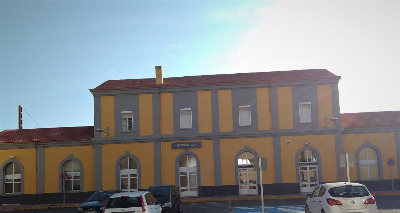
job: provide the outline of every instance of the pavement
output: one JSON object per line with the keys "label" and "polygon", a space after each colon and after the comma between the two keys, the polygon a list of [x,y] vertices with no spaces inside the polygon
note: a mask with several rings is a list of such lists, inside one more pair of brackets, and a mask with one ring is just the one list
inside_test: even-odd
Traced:
{"label": "pavement", "polygon": [[[37,210],[52,209],[73,208],[77,208],[80,203],[64,203],[60,204],[36,204],[32,205],[10,204],[4,204],[0,205],[0,212],[9,212],[18,211]],[[210,197],[188,198],[182,198],[182,203],[195,203],[216,202],[241,201],[261,200],[261,196],[230,196],[228,197]],[[290,195],[264,195],[264,200],[279,200],[300,199],[305,199],[307,195],[303,194],[294,194]],[[374,196],[400,196],[400,189],[395,191],[384,191],[370,192]]]}

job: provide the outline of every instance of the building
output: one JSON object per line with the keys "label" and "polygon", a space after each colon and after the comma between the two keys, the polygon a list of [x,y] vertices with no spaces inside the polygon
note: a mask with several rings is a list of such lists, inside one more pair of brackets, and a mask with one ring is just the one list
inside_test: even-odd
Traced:
{"label": "building", "polygon": [[[349,172],[351,181],[363,182],[372,190],[392,190],[392,177],[395,189],[400,189],[400,168],[398,163],[400,159],[400,112],[340,113],[338,84],[340,77],[324,69],[178,77],[162,79],[162,67],[156,66],[156,78],[146,79],[110,80],[90,90],[94,98],[94,126],[40,129],[5,130],[0,133],[0,162],[2,174],[0,178],[0,202],[37,203],[61,202],[65,194],[67,201],[80,201],[96,190],[137,190],[160,184],[173,184],[178,186],[182,196],[194,197],[244,195],[260,194],[260,182],[266,194],[273,195],[309,192],[321,182],[347,181],[346,152],[351,166]],[[259,173],[261,164],[262,180]]]}

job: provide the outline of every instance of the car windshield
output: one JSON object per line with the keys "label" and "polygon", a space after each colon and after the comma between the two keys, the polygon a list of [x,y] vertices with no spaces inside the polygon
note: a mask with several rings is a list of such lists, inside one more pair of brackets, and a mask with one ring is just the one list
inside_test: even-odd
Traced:
{"label": "car windshield", "polygon": [[140,197],[118,197],[114,198],[110,198],[106,207],[107,208],[123,208],[138,207],[142,207]]}
{"label": "car windshield", "polygon": [[89,197],[88,201],[102,201],[107,200],[110,196],[114,194],[114,192],[95,192],[94,194]]}
{"label": "car windshield", "polygon": [[157,196],[169,196],[170,194],[170,187],[160,186],[153,186],[155,187],[150,187],[148,190],[150,191],[152,195]]}
{"label": "car windshield", "polygon": [[361,186],[345,185],[346,186],[336,187],[332,188],[328,190],[329,194],[334,197],[361,197],[368,196],[370,195],[368,191],[365,186]]}

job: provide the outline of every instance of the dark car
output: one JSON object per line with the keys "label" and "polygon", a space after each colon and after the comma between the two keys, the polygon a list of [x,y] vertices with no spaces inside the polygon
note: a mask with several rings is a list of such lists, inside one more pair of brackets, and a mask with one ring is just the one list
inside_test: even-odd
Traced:
{"label": "dark car", "polygon": [[102,213],[105,203],[110,196],[118,192],[114,191],[98,191],[91,195],[88,200],[84,203],[80,204],[80,205],[77,212],[80,213]]}
{"label": "dark car", "polygon": [[181,212],[181,202],[180,195],[179,191],[176,186],[172,185],[155,185],[157,186],[152,186],[148,188],[148,191],[156,198],[158,202],[162,207],[162,213],[176,213]]}

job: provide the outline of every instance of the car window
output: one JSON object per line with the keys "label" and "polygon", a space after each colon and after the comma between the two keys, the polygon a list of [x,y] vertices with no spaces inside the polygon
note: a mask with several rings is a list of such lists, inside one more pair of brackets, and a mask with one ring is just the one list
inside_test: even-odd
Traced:
{"label": "car window", "polygon": [[116,197],[114,198],[110,198],[107,204],[106,208],[123,208],[138,207],[142,207],[141,201],[139,197]]}
{"label": "car window", "polygon": [[145,197],[147,205],[155,205],[156,204],[155,199],[150,193],[146,193],[148,194],[145,194]]}
{"label": "car window", "polygon": [[163,195],[167,196],[168,195],[169,197],[170,193],[170,187],[160,186],[153,186],[148,189],[152,194],[156,196]]}
{"label": "car window", "polygon": [[114,192],[95,192],[94,194],[89,197],[88,201],[102,201],[107,200],[110,196],[114,194]]}
{"label": "car window", "polygon": [[322,197],[325,193],[326,192],[326,188],[322,186],[321,185],[318,195],[318,197]]}
{"label": "car window", "polygon": [[312,194],[312,197],[314,197],[318,196],[319,188],[320,188],[318,185],[317,189],[316,187]]}
{"label": "car window", "polygon": [[329,194],[334,197],[360,197],[369,196],[370,194],[368,190],[367,190],[365,186],[361,186],[345,185],[346,186],[336,187],[332,188],[328,190]]}

